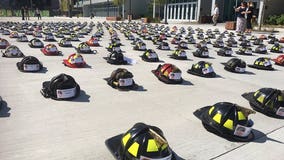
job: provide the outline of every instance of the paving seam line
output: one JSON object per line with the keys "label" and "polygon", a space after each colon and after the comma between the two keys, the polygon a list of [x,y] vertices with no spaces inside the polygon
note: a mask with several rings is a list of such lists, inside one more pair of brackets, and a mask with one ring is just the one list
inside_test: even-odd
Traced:
{"label": "paving seam line", "polygon": [[[245,143],[239,146],[237,146],[237,147],[223,153],[214,157],[213,157],[208,160],[213,160],[218,158],[231,152],[248,144],[252,142],[247,142],[249,143]],[[259,137],[254,140],[256,140],[260,139],[278,130],[284,128],[284,124],[283,126],[281,126],[267,133],[262,136]]]}

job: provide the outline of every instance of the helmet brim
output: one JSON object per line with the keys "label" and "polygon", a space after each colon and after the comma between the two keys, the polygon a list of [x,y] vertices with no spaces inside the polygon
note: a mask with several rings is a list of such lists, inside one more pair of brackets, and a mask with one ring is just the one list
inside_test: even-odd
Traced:
{"label": "helmet brim", "polygon": [[182,77],[180,80],[171,80],[167,78],[164,76],[159,76],[159,71],[157,70],[152,70],[151,72],[161,81],[167,84],[181,84],[183,81]]}
{"label": "helmet brim", "polygon": [[70,62],[66,59],[64,59],[63,62],[63,64],[71,68],[84,68],[86,64],[85,62],[78,64],[75,63],[75,64],[68,63]]}
{"label": "helmet brim", "polygon": [[275,70],[275,69],[271,67],[272,68],[268,67],[270,68],[267,67],[255,65],[253,64],[254,65],[250,64],[252,65],[248,65],[248,67],[262,70],[266,70],[271,71]]}
{"label": "helmet brim", "polygon": [[[121,157],[120,152],[120,148],[122,147],[121,145],[121,141],[123,137],[124,134],[121,134],[117,135],[106,140],[105,139],[105,144],[108,149],[114,157],[117,160],[122,160],[123,157]],[[183,158],[179,157],[175,152],[171,150],[172,152],[172,156],[171,160],[183,160]]]}
{"label": "helmet brim", "polygon": [[193,113],[197,118],[201,120],[204,127],[204,128],[210,132],[222,137],[223,137],[231,141],[246,142],[252,141],[255,137],[254,133],[252,132],[246,137],[240,137],[228,134],[217,130],[217,128],[213,127],[209,121],[208,116],[207,117],[205,113],[208,113],[211,106],[208,106],[201,108],[197,110]]}
{"label": "helmet brim", "polygon": [[170,58],[178,60],[188,60],[187,57],[188,56],[180,56],[172,55],[168,55]]}
{"label": "helmet brim", "polygon": [[265,111],[261,106],[260,108],[260,104],[255,100],[254,95],[255,92],[250,92],[242,94],[242,98],[243,97],[247,100],[248,100],[250,104],[253,109],[266,115],[270,117],[278,118],[280,119],[284,119],[284,117],[279,116],[270,112],[265,112]]}
{"label": "helmet brim", "polygon": [[187,73],[198,76],[208,78],[215,78],[216,77],[216,73],[214,72],[212,72],[208,74],[204,74],[198,73],[191,69],[188,69]]}

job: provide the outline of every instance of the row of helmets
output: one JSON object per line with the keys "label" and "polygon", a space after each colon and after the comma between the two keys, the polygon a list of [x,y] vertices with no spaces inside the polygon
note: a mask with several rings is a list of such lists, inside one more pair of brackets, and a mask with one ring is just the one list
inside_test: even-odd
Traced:
{"label": "row of helmets", "polygon": [[[202,121],[203,126],[206,130],[226,139],[235,141],[244,142],[252,141],[255,137],[252,128],[254,122],[247,117],[257,111],[274,118],[284,119],[284,91],[271,88],[262,88],[254,92],[250,92],[242,94],[243,97],[248,100],[251,106],[256,111],[228,102],[220,102],[213,105],[203,107],[195,111],[193,114]],[[142,123],[137,123],[125,133],[117,135],[106,140],[105,142],[107,147],[116,159],[125,160],[139,159],[166,160],[175,160],[180,158],[170,147],[161,129],[160,128]],[[43,82],[43,87],[41,91],[44,97],[49,97],[58,100],[65,100],[74,98],[80,95],[80,87],[76,82],[73,77],[65,74],[59,74],[51,79],[50,81]],[[125,69],[119,68],[112,73],[110,79],[120,77],[122,77],[117,81],[110,81],[110,85],[115,83],[124,84],[131,84],[131,80],[132,74]]]}

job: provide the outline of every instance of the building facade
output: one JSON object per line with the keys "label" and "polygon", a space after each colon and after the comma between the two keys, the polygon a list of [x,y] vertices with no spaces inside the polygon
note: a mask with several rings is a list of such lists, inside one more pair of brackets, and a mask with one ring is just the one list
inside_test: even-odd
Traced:
{"label": "building facade", "polygon": [[[211,16],[214,9],[214,4],[218,4],[220,14],[219,21],[223,22],[228,21],[232,21],[236,20],[236,15],[233,7],[239,6],[242,1],[250,1],[248,0],[168,0],[169,3],[164,5],[164,20],[167,14],[167,21],[177,21],[194,22],[198,22],[211,23]],[[283,5],[284,7],[284,0],[251,0],[254,4],[254,15],[258,18],[261,14],[261,9],[264,1],[265,2],[264,11],[264,20],[270,15],[275,15],[284,14]],[[257,19],[260,23],[260,18]]]}

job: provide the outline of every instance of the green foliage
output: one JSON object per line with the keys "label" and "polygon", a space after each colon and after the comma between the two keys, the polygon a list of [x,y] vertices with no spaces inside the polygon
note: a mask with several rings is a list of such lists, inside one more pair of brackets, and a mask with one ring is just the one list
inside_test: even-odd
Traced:
{"label": "green foliage", "polygon": [[113,4],[116,6],[119,6],[123,4],[123,0],[113,0]]}
{"label": "green foliage", "polygon": [[268,17],[265,21],[266,24],[273,25],[284,25],[284,14],[280,15],[272,15]]}
{"label": "green foliage", "polygon": [[276,21],[278,25],[284,25],[284,14],[282,14]]}

